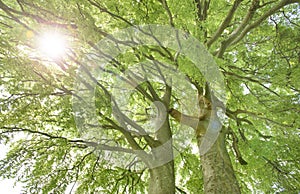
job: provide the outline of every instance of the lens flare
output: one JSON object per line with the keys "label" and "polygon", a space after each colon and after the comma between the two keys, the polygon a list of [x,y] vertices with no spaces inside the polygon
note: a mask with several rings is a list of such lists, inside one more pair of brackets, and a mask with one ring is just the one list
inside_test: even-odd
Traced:
{"label": "lens flare", "polygon": [[57,32],[47,32],[43,34],[42,34],[38,41],[38,46],[41,52],[48,57],[52,58],[53,59],[57,59],[61,57],[66,53],[67,45],[66,38],[61,34]]}

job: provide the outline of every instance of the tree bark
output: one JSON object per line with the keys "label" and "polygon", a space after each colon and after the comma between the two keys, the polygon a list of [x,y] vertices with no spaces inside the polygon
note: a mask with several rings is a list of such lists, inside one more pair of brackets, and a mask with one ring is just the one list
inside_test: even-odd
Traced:
{"label": "tree bark", "polygon": [[[175,182],[174,163],[172,133],[170,128],[168,114],[163,124],[157,131],[157,138],[160,145],[156,147],[152,147],[152,154],[153,158],[148,162],[150,174],[149,187],[148,194],[175,194]],[[169,102],[164,103],[168,104]],[[169,98],[165,101],[169,100]]]}
{"label": "tree bark", "polygon": [[169,162],[161,166],[151,169],[150,170],[149,190],[149,194],[174,194],[175,192],[175,185],[174,166],[174,162],[172,161]]}
{"label": "tree bark", "polygon": [[[204,185],[204,193],[209,194],[217,194],[224,193],[241,194],[238,182],[236,178],[230,158],[226,148],[225,139],[225,132],[222,130],[219,135],[217,140],[207,153],[201,156],[201,161],[203,173]],[[204,137],[197,137],[198,145],[199,149],[203,138]]]}

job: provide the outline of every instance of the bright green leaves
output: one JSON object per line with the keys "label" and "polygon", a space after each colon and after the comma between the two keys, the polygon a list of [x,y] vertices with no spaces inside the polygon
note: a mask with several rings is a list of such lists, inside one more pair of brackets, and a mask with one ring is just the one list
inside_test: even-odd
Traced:
{"label": "bright green leaves", "polygon": [[[0,173],[4,178],[17,177],[19,181],[26,183],[29,193],[63,193],[65,189],[74,186],[78,193],[146,193],[148,175],[146,171],[126,170],[112,167],[106,160],[102,160],[105,153],[100,150],[95,151],[84,144],[81,139],[75,142],[82,135],[76,126],[73,116],[72,97],[76,98],[73,85],[79,66],[88,64],[78,62],[90,54],[90,47],[94,46],[106,35],[132,25],[149,24],[171,24],[204,42],[212,36],[220,26],[235,1],[210,1],[207,20],[198,21],[195,0],[181,1],[176,0],[158,1],[149,0],[101,1],[94,0],[86,1],[67,0],[61,1],[33,1],[26,0],[18,1],[5,0],[1,1],[13,10],[10,15],[1,8],[0,15],[0,124],[1,131],[0,142],[8,144],[22,133],[22,139],[13,144],[7,158],[0,162]],[[231,114],[228,123],[239,140],[237,144],[248,165],[241,166],[236,160],[235,153],[231,152],[236,172],[245,193],[256,191],[266,193],[284,192],[295,193],[299,190],[299,95],[299,36],[299,4],[290,5],[275,13],[251,31],[241,40],[227,49],[222,59],[216,60],[225,77],[228,96],[227,108]],[[137,64],[154,59],[164,63],[188,76],[191,81],[202,85],[205,81],[197,68],[187,59],[179,54],[176,60],[177,52],[149,45],[135,48],[127,51],[105,66],[105,70],[97,80],[107,91],[100,87],[93,88],[97,126],[93,125],[95,137],[89,140],[130,148],[122,133],[114,128],[111,121],[118,123],[112,110],[114,105],[111,94],[117,95],[119,101],[125,100],[123,91],[126,85],[117,84],[122,78],[132,82],[132,77],[141,75],[134,72]],[[152,80],[150,85],[144,79],[139,84],[134,84],[122,110],[136,123],[150,129],[150,119],[157,114],[157,109],[151,103],[155,91],[158,98],[163,98],[166,88],[162,80]],[[56,28],[65,32],[72,43],[70,53],[61,61],[50,62],[40,58],[36,58],[34,44],[36,36],[34,32],[40,33],[47,28]],[[185,149],[182,154],[175,159],[177,186],[187,193],[201,193],[203,186],[199,157]],[[212,55],[240,24],[247,13],[252,1],[242,1],[231,21],[210,48]],[[260,7],[253,16],[253,22],[277,4],[277,1],[260,2]],[[185,87],[183,91],[173,91],[171,105],[180,106],[182,96],[186,96],[192,101]],[[142,147],[149,151],[147,141],[142,137],[134,137]],[[183,131],[171,120],[172,132],[178,133]],[[229,134],[228,138],[229,150],[233,139]],[[27,129],[27,132],[17,133],[16,129]],[[187,137],[185,133],[179,137],[182,141]],[[105,130],[105,135],[99,135],[99,130]],[[131,79],[128,75],[128,70],[132,70]],[[149,134],[155,138],[155,130]],[[140,92],[133,89],[139,86]]]}
{"label": "bright green leaves", "polygon": [[184,191],[188,191],[192,193],[202,193],[203,184],[202,179],[202,173],[199,159],[198,154],[193,153],[190,153],[190,150],[186,150],[186,152],[179,155],[175,160],[175,161],[177,172],[181,175],[176,177],[176,181],[178,188],[183,190]]}
{"label": "bright green leaves", "polygon": [[110,116],[112,112],[112,107],[111,96],[110,96],[103,91],[103,90],[98,87],[96,87],[95,90],[95,100],[96,112],[99,113],[100,113],[100,115]]}

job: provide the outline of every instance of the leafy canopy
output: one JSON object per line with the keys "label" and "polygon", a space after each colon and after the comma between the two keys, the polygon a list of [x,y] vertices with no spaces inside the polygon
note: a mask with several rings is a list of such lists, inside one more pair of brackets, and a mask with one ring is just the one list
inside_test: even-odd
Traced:
{"label": "leafy canopy", "polygon": [[[90,129],[95,129],[91,136],[84,137],[84,131],[78,130],[78,124],[89,125],[89,121],[74,119],[73,100],[76,96],[76,75],[86,57],[101,39],[114,32],[134,25],[153,24],[169,25],[181,30],[203,42],[214,57],[224,77],[228,97],[227,102],[227,127],[229,131],[227,138],[228,147],[243,193],[254,191],[268,193],[282,192],[287,193],[294,193],[300,190],[299,161],[300,96],[299,91],[300,33],[299,0],[265,1],[219,0],[210,2],[210,6],[201,10],[198,3],[208,1],[179,1],[175,0],[147,1],[98,1],[94,0],[82,1],[68,0],[58,1],[0,0],[0,121],[0,142],[11,147],[6,157],[0,161],[0,175],[5,178],[16,178],[18,182],[24,183],[24,190],[30,193],[63,193],[69,185],[76,187],[76,193],[144,193],[147,189],[149,173],[146,168],[136,169],[130,166],[134,159],[132,153],[128,157],[128,161],[114,161],[123,164],[128,168],[120,168],[103,159],[106,150],[129,153],[134,149],[128,140],[133,139],[146,151],[150,151],[149,142],[144,138],[126,135],[113,115],[111,94],[117,87],[118,79],[130,79],[139,77],[122,77],[124,72],[138,63],[154,59],[163,63],[157,64],[162,69],[165,62],[187,77],[186,82],[192,93],[203,87],[205,80],[189,59],[180,54],[176,60],[177,51],[171,49],[155,46],[141,46],[130,49],[120,55],[103,69],[100,85],[94,89],[94,98],[97,115],[97,126],[90,125]],[[158,112],[151,104],[154,97],[162,98],[167,90],[167,85],[160,81],[154,81],[150,83],[142,82],[128,97],[128,101],[121,111],[133,121],[145,127]],[[198,193],[203,186],[199,156],[188,146],[175,158],[176,180],[177,189],[189,193]],[[63,34],[67,42],[68,50],[66,54],[56,59],[47,56],[38,49],[37,37],[50,30],[54,30]],[[188,92],[178,89],[172,93],[170,106],[190,113],[181,101]],[[172,132],[176,134],[191,131],[180,126],[170,117]],[[104,129],[100,136],[95,137],[99,128]],[[184,133],[175,137],[184,139]],[[196,107],[196,100],[189,100]],[[248,164],[242,165],[241,158]],[[155,140],[155,132],[150,134]],[[158,73],[153,70],[153,75]]]}

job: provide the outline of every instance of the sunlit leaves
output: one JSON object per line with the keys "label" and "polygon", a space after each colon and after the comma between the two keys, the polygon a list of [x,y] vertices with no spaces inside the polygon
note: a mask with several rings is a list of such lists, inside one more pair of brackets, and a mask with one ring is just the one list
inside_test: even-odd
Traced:
{"label": "sunlit leaves", "polygon": [[[14,140],[6,159],[0,162],[0,174],[6,178],[16,177],[18,181],[26,183],[29,193],[63,193],[65,189],[74,186],[78,193],[146,193],[147,187],[148,171],[127,170],[111,167],[102,157],[104,153],[100,150],[95,151],[81,144],[71,143],[64,139],[79,140],[82,134],[77,128],[73,117],[72,98],[76,98],[73,84],[79,68],[81,60],[90,53],[90,48],[108,34],[132,25],[149,24],[166,24],[182,30],[189,36],[193,36],[204,42],[212,36],[228,13],[234,1],[211,1],[207,19],[199,22],[194,1],[166,0],[168,7],[160,1],[144,0],[110,1],[78,1],[74,0],[54,1],[34,1],[25,0],[19,1],[3,0],[2,2],[14,10],[9,13],[1,8],[0,15],[0,123],[1,130],[0,141],[9,145]],[[228,134],[228,146],[237,176],[245,193],[255,192],[270,193],[280,192],[295,193],[299,191],[299,106],[300,102],[299,91],[300,86],[299,55],[299,4],[287,6],[266,19],[236,44],[229,46],[222,58],[216,61],[224,75],[228,97],[228,124],[239,140],[237,144],[248,165],[239,165],[231,145],[234,139]],[[123,77],[128,69],[133,68],[137,64],[153,58],[168,64],[189,77],[191,81],[203,86],[203,77],[191,61],[180,55],[175,59],[177,52],[148,45],[128,50],[106,66],[106,72],[100,75],[98,80],[108,91],[96,86],[93,91],[97,117],[101,127],[106,129],[106,136],[97,136],[97,142],[107,142],[109,137],[114,140],[111,144],[123,146],[129,149],[128,143],[120,131],[113,129],[109,120],[117,122],[112,112],[113,103],[110,94],[116,89],[123,90],[125,85],[111,85]],[[47,27],[59,29],[67,33],[72,45],[72,51],[62,60],[55,61],[49,65],[49,61],[36,58],[33,40]],[[203,186],[199,156],[187,150],[175,159],[177,186],[188,193],[200,193]],[[127,106],[122,109],[128,116],[141,125],[145,124],[156,112],[149,99],[136,90],[129,95]],[[222,33],[217,41],[209,48],[214,55],[219,47],[242,22],[252,1],[242,1],[230,23]],[[277,1],[259,1],[261,6],[253,16],[253,22],[275,5]],[[161,99],[166,89],[161,81],[152,81],[151,85],[157,93]],[[180,106],[180,92],[173,92],[171,105]],[[31,129],[31,133],[23,131],[21,140],[17,141],[19,133],[3,128],[5,126],[14,129]],[[150,94],[149,85],[143,80],[138,86]],[[169,120],[175,133],[181,130],[174,121]],[[147,146],[146,140],[141,137],[135,137],[140,145]],[[95,134],[100,134],[96,125]],[[171,13],[170,18],[167,7]]]}

